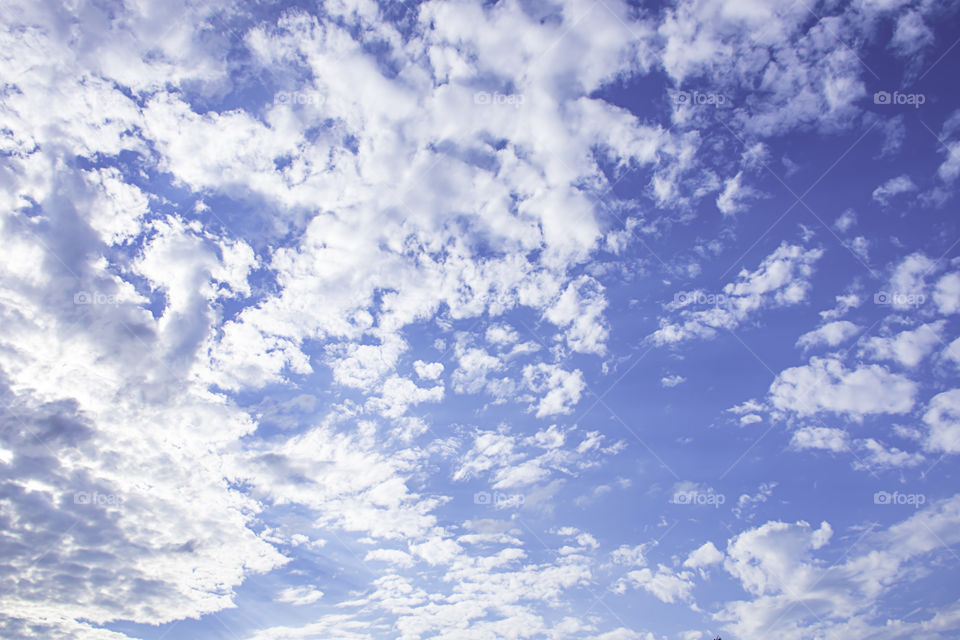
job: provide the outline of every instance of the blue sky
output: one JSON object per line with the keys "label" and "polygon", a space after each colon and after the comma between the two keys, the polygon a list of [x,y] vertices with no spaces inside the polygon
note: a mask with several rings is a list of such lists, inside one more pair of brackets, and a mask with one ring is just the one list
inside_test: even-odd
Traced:
{"label": "blue sky", "polygon": [[416,2],[36,2],[12,0],[0,15],[0,420],[0,637],[121,640],[579,639],[608,640],[954,638],[960,631],[957,572],[960,521],[955,457],[960,451],[960,234],[956,214],[960,156],[960,17],[957,2],[760,0]]}

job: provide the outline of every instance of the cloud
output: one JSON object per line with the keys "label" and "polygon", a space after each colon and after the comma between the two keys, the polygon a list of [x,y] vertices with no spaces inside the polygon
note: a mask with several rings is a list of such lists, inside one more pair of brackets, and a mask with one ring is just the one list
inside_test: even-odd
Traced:
{"label": "cloud", "polygon": [[856,442],[866,455],[866,459],[857,461],[853,467],[863,469],[880,469],[910,467],[915,467],[925,462],[925,457],[920,453],[909,453],[894,447],[888,447],[872,438],[868,438]]}
{"label": "cloud", "polygon": [[295,606],[302,606],[315,603],[323,597],[323,592],[310,585],[305,587],[291,587],[281,590],[277,597],[277,601]]}
{"label": "cloud", "polygon": [[370,398],[367,403],[368,410],[375,411],[386,417],[399,418],[405,413],[408,407],[425,402],[440,402],[444,396],[444,387],[440,385],[428,388],[420,387],[411,380],[397,376],[392,376],[383,383],[379,397]]}
{"label": "cloud", "polygon": [[675,572],[662,564],[657,567],[656,572],[646,568],[630,572],[615,584],[614,591],[622,594],[628,587],[641,588],[654,596],[661,601],[668,604],[689,599],[693,586],[692,578],[693,574],[687,571]]}
{"label": "cloud", "polygon": [[907,58],[914,56],[924,49],[932,45],[934,41],[934,34],[925,23],[922,14],[918,11],[912,10],[904,13],[898,18],[890,46],[900,57]]}
{"label": "cloud", "polygon": [[439,362],[428,363],[421,360],[414,361],[414,368],[418,377],[424,380],[435,380],[439,378],[444,370],[444,365]]}
{"label": "cloud", "polygon": [[789,368],[781,372],[772,384],[769,391],[771,402],[776,409],[795,413],[800,416],[809,416],[824,411],[846,415],[857,420],[872,414],[903,414],[913,409],[918,384],[902,375],[890,372],[881,365],[859,365],[853,370],[846,369],[840,360],[832,357],[821,358],[813,357],[807,365]]}
{"label": "cloud", "polygon": [[[250,639],[509,637],[653,639],[597,616],[554,615],[582,610],[583,594],[618,570],[631,573],[615,584],[699,611],[692,589],[703,568],[731,560],[711,543],[647,568],[655,544],[635,540],[613,554],[629,568],[610,569],[596,559],[623,542],[616,526],[572,534],[555,553],[543,553],[506,509],[481,512],[468,482],[519,493],[537,514],[592,518],[592,509],[564,513],[565,499],[618,484],[605,460],[624,449],[599,423],[585,428],[558,420],[573,413],[594,378],[617,370],[639,329],[660,345],[714,334],[811,300],[813,271],[823,251],[786,243],[714,294],[722,304],[669,304],[660,319],[624,311],[624,290],[648,292],[668,275],[637,244],[704,273],[740,249],[741,227],[720,230],[695,256],[680,247],[697,207],[711,202],[731,217],[761,194],[751,181],[763,164],[782,155],[765,136],[805,135],[859,123],[865,90],[859,45],[890,31],[896,51],[925,53],[935,9],[921,4],[858,2],[814,17],[800,4],[682,0],[657,12],[639,13],[626,3],[424,2],[413,8],[353,0],[251,13],[226,2],[44,3],[13,0],[1,34],[4,88],[0,113],[2,252],[0,256],[0,394],[5,408],[0,435],[7,569],[20,578],[3,596],[0,635],[13,638],[125,638],[124,629],[194,618],[198,636],[218,611],[271,602],[301,607],[298,624],[275,618],[276,603],[235,633]],[[848,368],[826,359],[780,374],[769,403],[788,413],[809,388],[819,412],[904,414],[929,387],[872,364]],[[955,507],[942,504],[879,539],[880,565],[846,566],[850,593],[869,575],[877,592],[903,576],[888,568],[928,543],[920,523],[953,542]],[[775,574],[789,564],[799,580],[828,565],[812,553],[828,532],[796,524],[794,556],[774,559],[775,541],[737,569]],[[666,90],[651,89],[651,113],[612,97],[652,78],[667,88],[724,98],[724,107],[668,104]],[[951,450],[955,402],[943,391],[924,408],[930,451]],[[919,368],[926,354],[902,332],[871,343],[871,356]],[[915,253],[894,271],[892,290],[922,292],[935,261]],[[909,470],[918,456],[869,438],[852,444],[875,465]],[[948,274],[933,289],[939,313],[956,312],[956,283]],[[941,187],[956,177],[955,131],[944,125],[948,153],[939,170]],[[316,552],[329,532],[344,550],[333,569]],[[881,256],[885,246],[866,227],[850,247]],[[920,625],[898,622],[910,633],[951,626],[947,612]],[[529,320],[549,346],[521,342],[515,328]],[[437,403],[441,421],[406,414],[424,403]],[[720,609],[737,626],[750,603]],[[843,589],[803,600],[846,603]],[[738,411],[741,423],[753,423],[767,406]],[[361,556],[378,575],[360,580]],[[831,314],[856,307],[849,293]]]}
{"label": "cloud", "polygon": [[662,377],[660,381],[662,386],[669,388],[675,387],[685,382],[686,378],[678,374],[673,374],[666,376]]}
{"label": "cloud", "polygon": [[914,308],[926,301],[926,278],[936,266],[934,262],[922,253],[917,252],[909,255],[899,262],[895,267],[889,283],[889,302],[894,309],[903,310]]}
{"label": "cloud", "polygon": [[933,300],[941,314],[954,314],[960,312],[960,273],[953,272],[945,275],[939,279],[933,292]]}
{"label": "cloud", "polygon": [[892,178],[874,190],[872,195],[873,199],[882,205],[887,206],[892,198],[898,195],[916,191],[917,187],[907,174]]}
{"label": "cloud", "polygon": [[745,201],[758,196],[757,192],[753,189],[742,184],[743,172],[741,171],[731,178],[725,181],[723,190],[717,198],[716,203],[717,207],[726,217],[737,213],[745,209]]}
{"label": "cloud", "polygon": [[588,276],[583,276],[573,281],[546,312],[545,317],[556,325],[567,329],[566,338],[567,343],[573,351],[601,355],[605,353],[605,341],[609,332],[603,319],[603,312],[607,305],[602,286],[595,279]]}
{"label": "cloud", "polygon": [[831,451],[836,453],[849,450],[848,435],[843,429],[824,427],[805,427],[795,431],[791,439],[790,446],[798,450],[809,449],[819,449]]}
{"label": "cloud", "polygon": [[836,229],[842,233],[846,232],[856,224],[856,215],[853,211],[848,209],[835,221],[834,226]]}
{"label": "cloud", "polygon": [[861,327],[849,321],[832,321],[814,330],[801,335],[796,344],[806,350],[817,346],[824,345],[830,347],[835,347],[845,342],[860,332]]}
{"label": "cloud", "polygon": [[694,569],[698,569],[722,562],[725,557],[723,553],[716,548],[712,542],[708,541],[688,555],[687,559],[683,562],[683,566]]}
{"label": "cloud", "polygon": [[928,404],[923,419],[929,430],[924,443],[925,448],[933,452],[956,453],[960,452],[960,390],[955,389],[936,394]]}
{"label": "cloud", "polygon": [[392,549],[375,549],[368,552],[364,557],[364,561],[381,561],[386,562],[392,565],[404,568],[408,568],[414,566],[414,561],[410,554],[400,550]]}
{"label": "cloud", "polygon": [[518,334],[514,328],[505,324],[494,324],[489,327],[486,332],[485,337],[488,342],[495,345],[501,345],[505,346],[515,343],[519,340]]}
{"label": "cloud", "polygon": [[945,321],[940,321],[923,325],[913,330],[907,330],[891,337],[873,337],[864,342],[863,353],[872,358],[897,361],[905,367],[914,368],[938,345],[943,343],[941,335],[945,325]]}
{"label": "cloud", "polygon": [[709,338],[715,335],[717,329],[733,329],[764,308],[796,305],[805,301],[809,292],[813,266],[823,253],[820,249],[804,249],[800,246],[783,243],[772,253],[766,257],[755,271],[742,270],[735,281],[723,286],[722,293],[709,294],[699,291],[682,293],[667,309],[675,312],[671,317],[660,317],[660,328],[650,336],[655,344],[670,344],[699,337]]}
{"label": "cloud", "polygon": [[[748,636],[776,633],[790,637],[817,635],[841,637],[853,631],[862,636],[882,637],[891,631],[886,619],[873,616],[876,603],[890,592],[897,580],[914,581],[919,574],[912,573],[928,555],[957,540],[954,532],[960,500],[956,496],[937,502],[884,529],[861,534],[863,540],[840,563],[823,563],[814,558],[814,552],[826,547],[833,534],[832,526],[825,522],[815,529],[803,521],[792,524],[773,521],[738,534],[729,541],[724,567],[753,598],[726,602],[715,616],[729,633]],[[890,637],[905,637],[924,632],[938,633],[951,625],[939,616],[912,622],[899,621]],[[798,599],[808,604],[801,611],[794,608]]]}
{"label": "cloud", "polygon": [[582,391],[586,387],[581,370],[567,371],[556,365],[542,363],[535,365],[527,365],[523,370],[523,377],[525,385],[532,391],[543,394],[536,406],[536,413],[537,417],[571,413],[574,405],[579,402]]}
{"label": "cloud", "polygon": [[459,367],[453,372],[452,381],[454,390],[459,393],[478,393],[489,385],[488,375],[501,369],[502,365],[499,360],[482,349],[470,348],[459,354]]}

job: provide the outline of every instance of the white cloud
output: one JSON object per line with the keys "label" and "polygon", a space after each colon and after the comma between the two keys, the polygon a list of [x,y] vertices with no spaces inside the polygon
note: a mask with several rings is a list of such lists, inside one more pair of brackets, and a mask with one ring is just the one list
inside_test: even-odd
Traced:
{"label": "white cloud", "polygon": [[797,341],[796,345],[808,349],[818,346],[823,345],[831,347],[835,347],[845,342],[860,332],[861,327],[849,321],[838,320],[828,323],[812,331],[803,334]]}
{"label": "white cloud", "polygon": [[856,224],[856,215],[853,211],[848,209],[834,222],[834,227],[843,234]]}
{"label": "white cloud", "polygon": [[740,212],[744,210],[746,206],[745,201],[757,197],[757,192],[753,189],[742,184],[743,174],[742,170],[734,176],[725,181],[723,190],[716,199],[716,204],[719,210],[726,216],[732,215]]}
{"label": "white cloud", "polygon": [[368,552],[364,558],[364,562],[373,561],[381,561],[403,568],[409,568],[413,566],[414,562],[413,558],[407,553],[403,551],[395,549],[375,549]]}
{"label": "white cloud", "polygon": [[923,419],[929,430],[924,443],[925,448],[931,451],[939,451],[947,453],[960,453],[960,390],[954,389],[937,394],[931,399],[924,414]]}
{"label": "white cloud", "polygon": [[833,309],[825,311],[821,311],[820,315],[823,320],[830,321],[843,316],[851,309],[859,307],[863,300],[857,294],[851,293],[846,295],[836,296],[837,306]]}
{"label": "white cloud", "polygon": [[873,191],[872,198],[886,207],[892,198],[898,195],[918,190],[908,175],[901,175],[887,181]]}
{"label": "white cloud", "polygon": [[866,455],[866,459],[857,461],[854,466],[863,469],[877,469],[915,467],[925,462],[925,457],[919,453],[909,453],[894,447],[887,447],[882,443],[872,438],[857,441],[858,446]]}
{"label": "white cloud", "polygon": [[941,335],[945,324],[944,320],[939,322],[925,324],[913,330],[906,330],[894,336],[888,337],[871,337],[864,343],[863,353],[869,357],[879,359],[896,361],[906,367],[915,367],[942,342]]}
{"label": "white cloud", "polygon": [[517,342],[519,338],[516,330],[511,326],[504,324],[494,324],[489,327],[486,332],[485,337],[487,341],[492,344],[504,346],[513,344]]}
{"label": "white cloud", "polygon": [[953,360],[953,363],[960,364],[960,338],[957,338],[950,343],[942,352],[944,357]]}
{"label": "white cloud", "polygon": [[836,452],[848,451],[849,447],[847,432],[842,429],[825,427],[805,427],[795,431],[791,439],[791,446],[796,449],[821,449]]}
{"label": "white cloud", "polygon": [[675,572],[668,567],[660,564],[655,572],[648,568],[632,571],[618,581],[614,587],[615,592],[622,593],[629,587],[641,588],[665,603],[672,603],[689,599],[693,586],[692,578],[693,574],[687,571]]}
{"label": "white cloud", "polygon": [[642,544],[631,547],[626,545],[622,545],[611,554],[613,562],[624,565],[633,566],[645,566],[647,563],[645,556],[645,552],[648,545]]}
{"label": "white cloud", "polygon": [[414,544],[410,546],[411,553],[421,558],[431,565],[448,564],[454,560],[459,554],[462,549],[455,540],[447,538],[443,538],[438,535],[433,535],[423,542],[419,544]]}
{"label": "white cloud", "polygon": [[291,587],[281,590],[276,599],[279,602],[291,604],[295,606],[302,606],[314,603],[323,597],[323,592],[312,586],[304,587]]}
{"label": "white cloud", "polygon": [[420,387],[411,380],[397,376],[392,376],[385,381],[380,390],[380,396],[371,398],[367,402],[368,410],[375,411],[386,417],[395,418],[401,417],[410,406],[426,402],[440,402],[444,396],[444,387],[440,385],[428,388]]}
{"label": "white cloud", "polygon": [[918,52],[934,43],[934,34],[925,23],[921,11],[911,10],[900,15],[897,22],[890,44],[891,48],[904,58],[916,56],[922,60],[922,56],[917,56]]}
{"label": "white cloud", "polygon": [[[604,536],[579,533],[562,559],[530,560],[514,524],[456,538],[444,525],[444,463],[462,480],[481,476],[496,488],[524,488],[555,501],[559,488],[623,447],[592,431],[557,425],[530,435],[483,431],[462,451],[463,424],[436,438],[424,421],[403,416],[411,405],[444,400],[443,363],[414,360],[421,386],[396,369],[418,342],[407,331],[463,332],[472,320],[521,312],[559,326],[549,364],[521,361],[536,349],[505,324],[487,330],[484,350],[457,339],[451,388],[532,405],[538,417],[571,414],[586,388],[585,365],[564,363],[566,351],[605,355],[609,337],[608,302],[595,252],[619,227],[595,202],[612,190],[606,175],[642,169],[645,193],[664,206],[682,209],[720,192],[716,205],[731,214],[755,193],[747,178],[766,159],[762,133],[833,126],[856,114],[864,92],[857,56],[830,36],[835,26],[849,43],[866,40],[874,11],[867,2],[817,20],[796,3],[682,1],[643,18],[626,4],[422,3],[395,27],[376,4],[362,0],[326,3],[316,15],[296,8],[252,21],[227,2],[56,3],[10,0],[10,24],[0,31],[4,88],[0,118],[4,223],[0,275],[0,383],[7,419],[0,431],[0,458],[15,471],[3,487],[9,570],[31,578],[0,603],[32,637],[123,639],[103,624],[157,624],[234,607],[235,591],[247,579],[317,550],[316,529],[371,546],[388,539],[409,549],[372,548],[365,557],[401,571],[420,561],[443,568],[440,581],[391,573],[357,589],[349,602],[303,625],[237,633],[259,640],[368,637],[387,627],[400,637],[468,637],[654,638],[622,627],[602,634],[594,621],[552,615],[599,581],[589,552],[603,549]],[[674,108],[667,123],[648,122],[600,98],[605,87],[655,68],[674,82],[705,77],[733,98],[745,78],[754,98],[725,121],[750,134],[740,173],[724,182],[709,156],[722,147],[691,108]],[[806,302],[817,251],[784,244],[753,272],[745,271],[722,291],[732,303],[721,312],[677,307],[662,326],[664,342],[738,326],[764,309]],[[295,428],[275,434],[246,400],[255,393],[316,393],[328,376],[334,381],[328,402],[291,404],[305,414]],[[690,602],[693,574],[660,565],[628,580],[666,602]],[[277,602],[325,606],[334,588],[278,587]],[[115,296],[118,305],[77,308],[69,300],[79,287]],[[932,432],[949,434],[951,415],[936,396],[927,411]],[[475,93],[496,88],[524,98],[518,105],[480,104]],[[919,32],[929,16],[898,15],[894,41]],[[626,223],[632,237],[662,232],[657,220]],[[108,497],[108,505],[72,502],[79,487]],[[948,281],[937,308],[955,310]],[[944,181],[956,174],[952,156],[939,170]],[[270,99],[274,89],[307,101]],[[32,543],[57,539],[54,554]],[[104,580],[118,597],[101,598]]]}
{"label": "white cloud", "polygon": [[660,328],[650,336],[656,344],[668,344],[699,337],[708,338],[714,336],[717,329],[733,329],[763,308],[795,305],[805,301],[809,292],[813,266],[823,253],[819,248],[806,250],[799,246],[783,243],[772,253],[766,257],[755,271],[742,270],[735,281],[725,285],[721,293],[712,295],[697,291],[686,293],[680,302],[676,301],[667,308],[676,312],[673,317],[660,317]]}
{"label": "white cloud", "polygon": [[[956,624],[936,617],[914,622],[898,621],[892,631],[886,619],[877,619],[874,614],[879,600],[889,595],[893,586],[904,580],[912,581],[927,573],[921,568],[924,557],[957,541],[956,524],[960,519],[960,497],[956,496],[930,505],[888,528],[861,534],[862,543],[851,549],[839,564],[814,558],[814,552],[825,547],[832,536],[832,527],[824,521],[816,530],[804,521],[793,524],[774,521],[740,533],[728,542],[725,568],[753,598],[726,602],[716,616],[728,633],[745,637],[780,635],[787,637],[848,637],[851,631],[859,637],[916,637],[930,632],[935,637],[948,637],[939,633]],[[801,600],[807,605],[802,612],[795,610],[795,604]]]}
{"label": "white cloud", "polygon": [[536,406],[536,413],[537,417],[571,413],[574,405],[579,402],[582,391],[586,387],[581,370],[567,371],[556,365],[542,363],[535,365],[526,365],[523,370],[523,378],[527,387],[535,392],[543,394]]}
{"label": "white cloud", "polygon": [[443,364],[439,362],[434,362],[428,363],[421,360],[414,361],[414,368],[417,375],[420,379],[427,380],[435,380],[439,378],[444,370]]}
{"label": "white cloud", "polygon": [[712,542],[708,541],[698,548],[690,553],[682,566],[690,568],[697,569],[709,566],[723,561],[725,555],[716,548]]}
{"label": "white cloud", "polygon": [[766,482],[761,484],[755,494],[744,493],[739,496],[735,506],[730,510],[736,518],[750,520],[755,517],[755,511],[757,506],[766,502],[772,495],[778,483],[776,482]]}
{"label": "white cloud", "polygon": [[401,338],[391,338],[380,344],[347,344],[337,345],[328,349],[330,356],[330,364],[335,381],[343,385],[360,389],[372,387],[382,380],[382,378],[393,370],[401,354],[406,350],[407,346]]}
{"label": "white cloud", "polygon": [[685,382],[686,378],[678,374],[673,374],[666,376],[662,377],[660,381],[662,386],[669,388],[675,387]]}
{"label": "white cloud", "polygon": [[888,294],[892,296],[890,303],[894,309],[903,310],[914,308],[925,301],[926,286],[925,279],[936,266],[933,261],[921,253],[914,253],[904,258],[895,268],[890,281]]}
{"label": "white cloud", "polygon": [[937,283],[933,292],[933,300],[941,314],[954,314],[960,312],[960,273],[953,272],[943,276]]}
{"label": "white cloud", "polygon": [[917,384],[902,375],[890,372],[881,365],[859,365],[853,370],[846,369],[840,360],[831,357],[823,358],[813,357],[807,365],[786,369],[780,373],[770,387],[770,399],[776,409],[793,412],[801,416],[808,416],[824,411],[844,414],[858,420],[869,414],[904,414],[912,409],[917,391]]}
{"label": "white cloud", "polygon": [[453,372],[452,381],[454,390],[459,393],[477,393],[484,389],[489,384],[488,375],[499,370],[502,366],[500,360],[481,349],[475,348],[470,348],[463,351],[459,356],[459,367]]}
{"label": "white cloud", "polygon": [[602,286],[593,278],[588,276],[582,276],[573,281],[546,312],[545,317],[559,327],[566,328],[566,341],[573,351],[603,355],[606,349],[605,342],[609,332],[603,317],[603,312],[607,305]]}

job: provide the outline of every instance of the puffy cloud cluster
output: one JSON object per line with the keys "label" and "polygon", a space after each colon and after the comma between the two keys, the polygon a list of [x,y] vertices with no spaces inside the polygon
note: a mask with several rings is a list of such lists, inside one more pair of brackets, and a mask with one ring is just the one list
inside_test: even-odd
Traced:
{"label": "puffy cloud cluster", "polygon": [[[558,499],[565,486],[606,466],[627,446],[600,426],[570,425],[599,367],[606,374],[621,363],[613,293],[624,289],[620,275],[650,275],[630,251],[637,241],[647,251],[701,202],[714,202],[724,223],[733,223],[764,195],[755,178],[773,158],[762,138],[795,130],[835,130],[857,121],[865,92],[861,60],[845,42],[871,38],[887,19],[894,54],[922,60],[932,44],[932,3],[857,2],[845,7],[762,1],[678,0],[654,14],[621,2],[425,2],[401,7],[361,0],[267,9],[230,2],[44,3],[10,0],[0,27],[0,319],[0,459],[5,546],[0,635],[12,638],[126,639],[110,623],[164,624],[231,609],[244,582],[272,588],[274,609],[242,633],[252,640],[324,637],[653,639],[654,635],[570,606],[612,574],[612,589],[698,610],[695,586],[722,567],[754,600],[727,602],[714,616],[744,638],[768,632],[781,614],[791,636],[880,633],[865,616],[894,581],[923,573],[918,561],[956,538],[957,500],[942,501],[875,536],[875,550],[827,568],[812,555],[830,543],[831,526],[774,521],[735,535],[723,551],[711,543],[648,563],[655,540],[614,540],[567,525],[545,534],[525,522],[591,506]],[[917,311],[918,296],[932,300],[919,315],[861,338],[855,364],[838,354],[816,356],[775,376],[766,404],[742,405],[741,425],[761,422],[765,408],[782,418],[915,416],[924,454],[960,452],[960,399],[946,384],[931,393],[912,376],[927,363],[954,367],[960,360],[947,317],[960,312],[960,275],[919,251],[897,264],[888,283],[891,313]],[[665,310],[648,342],[663,346],[735,329],[771,310],[807,303],[824,248],[784,241],[752,270],[744,269],[718,292],[684,291]],[[858,453],[868,469],[915,469],[925,455],[833,427],[802,426],[792,434],[792,449]],[[303,575],[328,536],[379,575],[342,589],[337,576]],[[861,302],[850,293],[796,344],[806,350],[845,346],[868,324],[838,319]],[[944,201],[957,175],[957,119],[952,115],[941,128],[945,152],[929,202]],[[653,115],[640,117],[615,98],[618,86],[651,80]],[[879,186],[871,196],[884,206],[923,188],[904,174]],[[954,627],[952,610],[922,623],[891,622],[895,632],[935,634]],[[513,496],[484,512],[468,495],[476,487]],[[675,99],[676,90],[725,99],[713,112]],[[632,481],[607,477],[597,481],[591,501]],[[614,187],[634,175],[637,199],[618,198]],[[658,380],[677,394],[688,376],[670,372]],[[788,610],[798,601],[811,604],[820,623]],[[741,497],[742,509],[766,499],[766,490]],[[277,623],[294,606],[304,624]],[[288,565],[296,583],[273,581]],[[883,125],[893,149],[899,124]]]}

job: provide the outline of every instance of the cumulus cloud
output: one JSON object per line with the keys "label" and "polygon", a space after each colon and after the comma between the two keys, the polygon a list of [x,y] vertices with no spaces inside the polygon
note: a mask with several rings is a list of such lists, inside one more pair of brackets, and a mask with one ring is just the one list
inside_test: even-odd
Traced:
{"label": "cumulus cloud", "polygon": [[799,246],[783,243],[762,261],[755,271],[742,270],[736,280],[724,286],[721,292],[714,294],[697,291],[681,293],[667,308],[674,313],[660,318],[660,328],[650,337],[657,344],[670,344],[698,337],[709,338],[715,335],[718,329],[733,329],[764,308],[796,305],[806,300],[814,265],[823,253],[821,249],[805,249]]}
{"label": "cumulus cloud", "polygon": [[630,587],[643,589],[664,603],[672,603],[688,599],[694,586],[692,580],[693,574],[687,571],[675,572],[668,567],[660,564],[656,571],[646,568],[630,572],[614,586],[614,590],[621,593]]}
{"label": "cumulus cloud", "polygon": [[323,592],[312,586],[304,587],[291,587],[281,590],[277,597],[277,602],[287,603],[296,606],[302,606],[311,604],[316,602],[324,596]]}
{"label": "cumulus cloud", "polygon": [[569,414],[578,402],[586,385],[580,370],[567,371],[556,365],[542,363],[535,365],[527,365],[523,371],[523,378],[526,385],[529,389],[542,395],[536,406],[536,417],[542,417],[560,414]]}
{"label": "cumulus cloud", "polygon": [[840,345],[859,333],[861,327],[849,321],[836,321],[830,322],[814,330],[801,335],[796,344],[805,349],[809,349],[818,346],[824,345],[832,348]]}
{"label": "cumulus cloud", "polygon": [[904,414],[913,408],[917,392],[917,384],[903,375],[891,372],[881,365],[858,365],[853,369],[847,369],[840,360],[833,357],[813,357],[807,365],[789,368],[780,373],[770,387],[770,401],[776,409],[806,416],[824,412],[838,413],[859,420],[870,414]]}
{"label": "cumulus cloud", "polygon": [[926,449],[948,453],[960,453],[960,390],[954,389],[937,394],[931,399],[924,414],[923,419],[929,430],[924,443]]}
{"label": "cumulus cloud", "polygon": [[901,175],[887,181],[875,189],[872,195],[875,200],[886,207],[894,197],[903,194],[915,191],[918,189],[909,176],[905,175]]}
{"label": "cumulus cloud", "polygon": [[724,558],[724,554],[716,548],[712,542],[708,541],[698,548],[690,553],[686,560],[684,561],[683,566],[695,569],[701,568],[722,562]]}
{"label": "cumulus cloud", "polygon": [[[653,635],[583,611],[583,594],[607,579],[620,591],[642,589],[655,604],[683,603],[699,615],[694,582],[722,566],[760,601],[725,603],[716,615],[745,638],[769,635],[761,622],[790,603],[786,589],[810,587],[806,603],[837,602],[840,614],[869,610],[869,595],[927,567],[906,565],[933,549],[920,524],[953,545],[956,504],[941,501],[878,537],[876,558],[856,556],[832,573],[814,555],[830,538],[830,526],[772,524],[736,535],[724,552],[709,543],[656,559],[657,538],[636,540],[664,523],[636,508],[637,530],[610,528],[592,511],[632,482],[606,462],[625,448],[594,412],[570,422],[593,380],[621,374],[626,395],[637,333],[660,345],[714,335],[812,299],[814,269],[825,250],[785,242],[717,291],[687,291],[657,317],[640,299],[684,275],[702,275],[740,249],[741,228],[725,227],[687,253],[673,244],[704,204],[746,224],[760,168],[782,155],[770,138],[859,126],[866,91],[857,44],[889,32],[897,55],[924,55],[936,13],[927,3],[865,2],[810,9],[797,3],[679,0],[655,12],[639,12],[627,3],[423,2],[415,7],[361,0],[248,12],[229,2],[45,3],[11,0],[0,33],[0,205],[1,427],[0,432],[6,569],[14,576],[0,600],[0,635],[12,638],[127,638],[134,628],[195,618],[199,636],[214,614],[263,598],[265,615],[238,623],[236,635],[254,640],[369,637],[389,633],[401,638],[542,637],[652,640]],[[744,403],[736,413],[742,424],[755,423],[771,406],[782,414],[904,415],[913,409],[921,385],[876,363],[849,365],[824,357],[779,374],[766,403]],[[923,410],[926,451],[955,452],[955,393],[937,388]],[[567,518],[593,519],[602,532],[569,531],[556,553],[546,553],[513,509],[549,516],[549,506]],[[932,350],[926,336],[903,331],[871,340],[863,355],[917,370]],[[833,322],[860,304],[853,287],[799,346],[841,346],[860,324]],[[916,252],[894,267],[889,293],[925,293],[939,263]],[[869,437],[848,443],[873,468],[915,469],[919,455]],[[657,490],[648,459],[663,452],[654,410],[634,427],[643,457],[623,463]],[[649,92],[654,111],[643,113],[616,93],[652,77],[689,97],[686,104]],[[934,307],[944,316],[960,309],[956,274],[947,274],[932,287]],[[957,177],[956,132],[948,120],[939,179],[943,189]],[[842,435],[796,430],[794,447],[841,449]],[[653,364],[665,387],[678,387],[689,361]],[[888,205],[917,188],[900,176],[873,195]],[[877,256],[887,247],[864,226],[852,249]],[[566,487],[587,483],[593,503],[567,503]],[[920,624],[896,622],[910,633],[949,627],[942,617]],[[836,592],[815,590],[806,579],[827,574]],[[896,125],[889,125],[884,152],[903,145]],[[543,344],[521,341],[520,326],[545,333]],[[511,494],[507,502],[482,503],[485,490]],[[273,611],[293,608],[301,622],[278,620]],[[336,563],[316,551],[336,538]],[[924,318],[940,337],[950,328]],[[894,296],[892,310],[913,308]],[[684,386],[668,394],[685,403]]]}
{"label": "cumulus cloud", "polygon": [[[957,539],[952,523],[960,503],[955,496],[930,505],[884,529],[863,534],[863,544],[855,548],[844,560],[834,564],[818,562],[814,553],[827,547],[833,535],[833,527],[824,521],[816,529],[806,522],[789,523],[773,521],[738,534],[729,541],[724,567],[753,598],[726,602],[716,616],[728,632],[747,635],[777,633],[799,638],[806,634],[843,634],[854,630],[858,634],[882,637],[888,631],[886,619],[876,620],[872,614],[873,602],[890,591],[894,578],[907,575],[931,554]],[[928,629],[937,634],[951,624],[941,625],[938,615],[925,620],[897,623],[897,634],[916,634]],[[799,598],[808,605],[801,612],[794,608]]]}
{"label": "cumulus cloud", "polygon": [[922,325],[916,329],[903,331],[894,336],[888,337],[871,337],[864,343],[863,352],[874,359],[893,360],[909,368],[916,367],[934,348],[943,343],[941,335],[946,323],[942,321]]}
{"label": "cumulus cloud", "polygon": [[960,273],[953,272],[945,275],[939,279],[933,292],[933,300],[941,314],[954,314],[960,312]]}
{"label": "cumulus cloud", "polygon": [[741,211],[745,208],[747,200],[757,196],[756,191],[742,184],[743,176],[742,171],[724,182],[724,188],[716,200],[717,208],[726,216],[732,215]]}
{"label": "cumulus cloud", "polygon": [[849,450],[848,435],[843,429],[824,427],[805,427],[795,431],[790,441],[791,446],[797,449],[821,449],[836,452]]}
{"label": "cumulus cloud", "polygon": [[660,381],[662,386],[669,388],[675,387],[685,382],[686,378],[678,374],[673,374],[666,376],[662,377]]}

